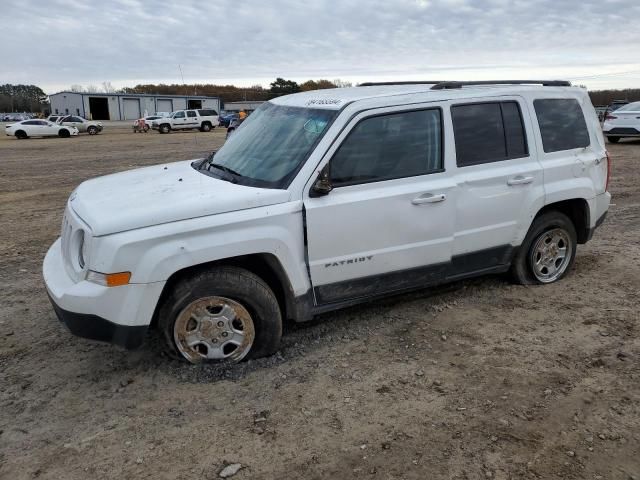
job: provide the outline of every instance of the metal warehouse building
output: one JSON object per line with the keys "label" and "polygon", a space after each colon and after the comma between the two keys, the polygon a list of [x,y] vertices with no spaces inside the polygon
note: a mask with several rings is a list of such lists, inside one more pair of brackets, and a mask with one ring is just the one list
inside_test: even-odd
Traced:
{"label": "metal warehouse building", "polygon": [[145,111],[150,115],[156,112],[170,112],[185,109],[211,108],[220,113],[220,99],[216,97],[196,96],[133,94],[109,93],[80,93],[64,91],[49,96],[51,114],[66,114],[77,115],[94,120],[134,120],[142,117]]}

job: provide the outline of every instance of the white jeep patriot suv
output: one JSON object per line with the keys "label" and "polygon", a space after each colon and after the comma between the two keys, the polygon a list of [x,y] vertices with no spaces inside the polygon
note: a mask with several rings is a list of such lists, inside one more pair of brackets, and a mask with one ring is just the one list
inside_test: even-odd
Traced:
{"label": "white jeep patriot suv", "polygon": [[604,219],[611,198],[607,190],[610,162],[596,114],[585,90],[560,81],[366,84],[360,87],[306,92],[277,98],[263,104],[219,151],[204,159],[159,165],[85,181],[69,196],[60,237],[47,252],[43,267],[45,284],[57,315],[76,335],[132,348],[141,344],[149,327],[160,329],[170,351],[188,361],[222,360],[235,361],[267,355],[277,351],[284,320],[307,321],[316,314],[388,295],[487,273],[508,272],[521,284],[549,284],[562,278],[571,268],[578,244],[587,242]]}
{"label": "white jeep patriot suv", "polygon": [[191,109],[189,110],[181,110],[173,112],[170,116],[157,119],[152,121],[151,125],[152,129],[157,130],[161,133],[168,133],[172,130],[179,130],[198,129],[203,132],[207,132],[219,125],[218,113],[212,109]]}

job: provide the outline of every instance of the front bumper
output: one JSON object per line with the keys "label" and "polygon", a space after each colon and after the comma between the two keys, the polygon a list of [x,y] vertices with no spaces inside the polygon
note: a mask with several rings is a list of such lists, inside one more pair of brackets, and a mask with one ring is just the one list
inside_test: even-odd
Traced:
{"label": "front bumper", "polygon": [[132,284],[116,287],[107,287],[83,280],[76,282],[70,277],[64,266],[60,238],[48,250],[43,265],[43,276],[48,295],[59,319],[77,336],[112,343],[127,348],[135,348],[141,344],[152,318],[165,282],[157,282],[145,284]]}
{"label": "front bumper", "polygon": [[133,349],[142,345],[148,329],[148,326],[133,326],[119,325],[101,317],[90,314],[81,314],[65,310],[57,305],[49,293],[49,298],[58,319],[67,326],[71,333],[79,337],[110,343],[129,349]]}

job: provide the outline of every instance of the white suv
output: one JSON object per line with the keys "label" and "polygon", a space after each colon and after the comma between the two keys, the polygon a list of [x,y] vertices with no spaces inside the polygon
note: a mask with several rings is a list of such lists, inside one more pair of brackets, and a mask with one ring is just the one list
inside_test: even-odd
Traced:
{"label": "white suv", "polygon": [[161,133],[168,133],[173,130],[198,129],[203,132],[207,132],[219,125],[218,113],[212,109],[191,109],[189,110],[181,110],[174,112],[169,116],[152,121],[151,125],[152,129],[157,130]]}
{"label": "white suv", "polygon": [[284,320],[305,321],[320,313],[387,295],[483,274],[508,271],[521,284],[549,284],[562,278],[572,266],[578,245],[587,242],[604,219],[611,199],[607,190],[610,162],[597,116],[586,91],[563,82],[498,82],[491,85],[455,82],[435,84],[389,84],[306,92],[277,98],[263,104],[219,151],[205,159],[154,166],[85,181],[71,194],[66,207],[61,236],[48,251],[43,265],[45,284],[59,318],[77,335],[131,348],[140,345],[150,325],[160,330],[170,351],[188,361],[234,360],[271,354],[278,349]]}

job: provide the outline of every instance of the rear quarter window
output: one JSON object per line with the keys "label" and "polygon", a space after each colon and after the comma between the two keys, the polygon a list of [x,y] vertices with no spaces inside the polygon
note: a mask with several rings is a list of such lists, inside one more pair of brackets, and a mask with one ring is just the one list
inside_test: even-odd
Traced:
{"label": "rear quarter window", "polygon": [[200,116],[216,116],[218,115],[216,111],[212,109],[200,109],[199,112]]}
{"label": "rear quarter window", "polygon": [[590,145],[589,133],[582,109],[576,99],[538,99],[533,102],[541,134],[544,152],[548,153],[586,147]]}

